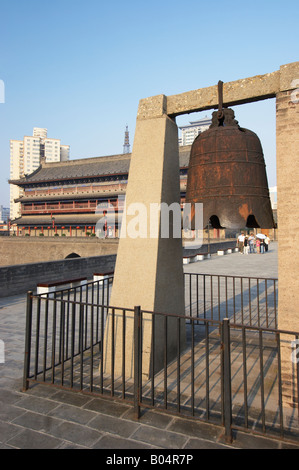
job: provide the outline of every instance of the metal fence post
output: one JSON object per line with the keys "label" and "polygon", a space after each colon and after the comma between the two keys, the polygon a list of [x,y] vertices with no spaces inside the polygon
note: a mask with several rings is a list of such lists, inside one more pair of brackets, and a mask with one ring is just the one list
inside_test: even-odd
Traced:
{"label": "metal fence post", "polygon": [[231,366],[230,343],[230,328],[229,319],[225,318],[222,323],[223,329],[222,328],[223,335],[222,339],[223,351],[223,382],[224,404],[224,416],[225,438],[228,443],[232,443],[232,407],[231,384]]}
{"label": "metal fence post", "polygon": [[140,345],[141,341],[140,334],[140,330],[141,324],[140,326],[141,316],[141,309],[139,305],[134,308],[134,413],[136,418],[139,419],[140,417]]}
{"label": "metal fence post", "polygon": [[30,363],[31,345],[32,323],[32,291],[27,291],[26,314],[26,320],[25,343],[24,361],[23,384],[23,391],[27,391],[29,387],[29,382],[28,380],[30,372]]}

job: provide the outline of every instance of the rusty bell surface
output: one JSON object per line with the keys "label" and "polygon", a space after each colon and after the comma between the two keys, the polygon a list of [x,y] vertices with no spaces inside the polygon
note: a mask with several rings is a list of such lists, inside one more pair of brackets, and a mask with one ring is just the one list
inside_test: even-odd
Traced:
{"label": "rusty bell surface", "polygon": [[224,108],[220,119],[218,111],[213,113],[211,126],[194,140],[191,150],[188,173],[186,196],[186,202],[193,203],[203,203],[203,227],[207,226],[209,221],[214,228],[226,228],[237,229],[248,227],[273,228],[274,224],[269,192],[264,158],[261,143],[256,134],[248,129],[240,128],[234,117],[234,110]]}

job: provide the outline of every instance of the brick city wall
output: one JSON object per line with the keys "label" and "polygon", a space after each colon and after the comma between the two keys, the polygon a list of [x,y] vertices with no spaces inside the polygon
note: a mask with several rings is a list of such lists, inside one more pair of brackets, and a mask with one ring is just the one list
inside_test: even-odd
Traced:
{"label": "brick city wall", "polygon": [[38,283],[56,281],[85,277],[91,281],[93,277],[93,273],[103,270],[107,270],[114,269],[116,257],[116,255],[107,255],[105,256],[99,256],[83,258],[79,258],[56,261],[36,263],[22,264],[12,266],[0,267],[0,297],[10,296],[24,293],[29,290],[35,291]]}
{"label": "brick city wall", "polygon": [[72,253],[75,253],[81,257],[88,257],[105,255],[117,253],[118,240],[114,239],[103,240],[96,238],[92,238],[42,237],[0,237],[0,266],[9,266],[18,264],[60,260],[62,260]]}

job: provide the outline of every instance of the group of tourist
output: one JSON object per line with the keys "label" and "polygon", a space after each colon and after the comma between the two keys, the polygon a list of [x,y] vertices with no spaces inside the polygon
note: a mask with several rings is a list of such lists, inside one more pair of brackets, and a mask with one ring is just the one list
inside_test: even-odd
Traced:
{"label": "group of tourist", "polygon": [[252,231],[249,235],[242,232],[237,239],[237,245],[239,252],[243,254],[258,253],[262,254],[263,253],[268,252],[269,245],[270,241],[269,237],[263,234],[255,236]]}

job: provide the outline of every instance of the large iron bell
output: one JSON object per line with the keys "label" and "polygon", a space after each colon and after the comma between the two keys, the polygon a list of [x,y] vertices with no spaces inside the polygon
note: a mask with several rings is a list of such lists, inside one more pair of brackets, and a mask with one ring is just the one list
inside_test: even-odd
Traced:
{"label": "large iron bell", "polygon": [[265,163],[261,143],[257,135],[248,129],[241,128],[236,120],[232,109],[222,108],[222,99],[218,110],[212,114],[212,123],[209,129],[198,135],[192,145],[189,164],[186,194],[186,203],[203,203],[203,226],[210,224],[215,228],[221,227],[230,229],[251,228],[274,228],[274,222],[269,193]]}

